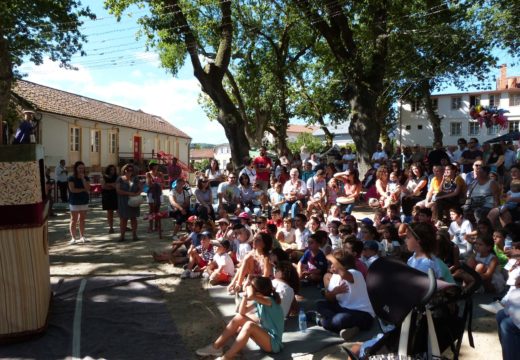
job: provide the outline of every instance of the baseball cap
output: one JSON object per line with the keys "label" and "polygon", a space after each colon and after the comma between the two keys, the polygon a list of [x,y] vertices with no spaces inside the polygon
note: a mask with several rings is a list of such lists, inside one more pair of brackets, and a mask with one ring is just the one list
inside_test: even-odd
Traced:
{"label": "baseball cap", "polygon": [[194,222],[198,220],[198,217],[195,215],[190,216],[187,220],[187,222]]}
{"label": "baseball cap", "polygon": [[363,249],[367,249],[375,251],[379,251],[379,244],[377,241],[373,240],[367,240],[369,241],[365,241],[364,244]]}
{"label": "baseball cap", "polygon": [[241,212],[238,216],[239,218],[248,220],[250,219],[250,215],[246,212]]}
{"label": "baseball cap", "polygon": [[374,223],[373,220],[369,219],[371,218],[366,217],[362,219],[361,218],[360,222],[366,225],[371,225],[371,227]]}
{"label": "baseball cap", "polygon": [[215,246],[221,246],[225,248],[227,250],[229,249],[231,245],[229,241],[230,240],[224,239],[219,241],[217,240],[215,240],[211,241],[211,244]]}
{"label": "baseball cap", "polygon": [[203,237],[211,237],[211,235],[212,235],[210,231],[203,231],[200,235]]}
{"label": "baseball cap", "polygon": [[217,220],[216,223],[224,223],[228,224],[230,223],[228,219],[226,218],[221,218]]}

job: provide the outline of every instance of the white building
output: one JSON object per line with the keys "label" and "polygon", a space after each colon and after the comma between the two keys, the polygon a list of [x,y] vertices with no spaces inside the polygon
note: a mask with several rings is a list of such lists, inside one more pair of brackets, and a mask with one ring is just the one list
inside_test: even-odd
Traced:
{"label": "white building", "polygon": [[[330,125],[326,127],[334,136],[333,140],[333,144],[341,147],[355,143],[349,133],[349,127],[350,121],[347,122],[336,125]],[[325,142],[325,133],[321,128],[314,131],[313,134],[314,136],[319,138]]]}
{"label": "white building", "polygon": [[216,145],[214,149],[214,157],[217,161],[219,163],[219,167],[221,170],[225,170],[228,163],[231,162],[231,158],[232,156],[230,147],[229,143],[224,143],[222,144]]}
{"label": "white building", "polygon": [[[520,131],[520,76],[507,77],[507,67],[502,65],[500,77],[497,81],[496,90],[451,94],[441,94],[433,97],[434,103],[441,118],[441,128],[444,136],[443,141],[444,145],[457,145],[457,138],[465,138],[476,137],[480,143],[512,131]],[[402,103],[401,126],[402,145],[412,145],[419,144],[423,146],[432,146],[433,140],[433,130],[425,110],[417,103]],[[469,114],[471,106],[477,105],[492,106],[511,111],[505,114],[508,118],[508,125],[507,129],[501,129],[498,125],[488,128],[484,124],[481,128],[478,121],[471,118]],[[400,136],[398,131],[397,137],[398,141]]]}
{"label": "white building", "polygon": [[120,165],[133,158],[138,163],[156,157],[159,152],[177,157],[183,167],[188,163],[191,138],[186,134],[161,117],[78,95],[26,81],[20,80],[14,84],[12,91],[13,101],[21,108],[35,110],[39,119],[37,139],[44,147],[46,164],[52,168],[63,158],[70,167],[75,161],[83,161],[89,170],[99,172],[109,164]]}

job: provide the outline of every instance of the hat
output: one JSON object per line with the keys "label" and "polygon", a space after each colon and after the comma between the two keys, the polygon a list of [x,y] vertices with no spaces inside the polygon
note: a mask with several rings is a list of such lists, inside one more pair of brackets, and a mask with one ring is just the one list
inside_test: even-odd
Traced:
{"label": "hat", "polygon": [[364,244],[363,249],[367,249],[375,251],[379,251],[379,244],[377,241],[373,240],[368,240],[364,242]]}
{"label": "hat", "polygon": [[27,110],[23,110],[23,113],[26,114],[33,114],[34,116],[35,112],[35,111],[28,109]]}
{"label": "hat", "polygon": [[226,250],[230,249],[231,244],[230,244],[229,240],[225,239],[219,241],[217,240],[212,240],[211,243],[212,245],[217,246],[221,246],[225,248]]}
{"label": "hat", "polygon": [[156,165],[158,164],[157,160],[153,159],[151,160],[150,160],[148,164],[149,166],[152,165]]}
{"label": "hat", "polygon": [[210,231],[204,231],[200,234],[202,238],[203,237],[211,237],[211,235],[212,235]]}
{"label": "hat", "polygon": [[229,220],[226,218],[221,218],[217,220],[216,223],[224,223],[229,224]]}
{"label": "hat", "polygon": [[187,220],[187,222],[194,222],[198,220],[198,217],[195,215],[191,215]]}
{"label": "hat", "polygon": [[250,219],[250,215],[246,212],[244,212],[246,211],[242,212],[237,216],[241,219],[245,219],[248,220]]}
{"label": "hat", "polygon": [[371,218],[366,217],[362,219],[361,218],[360,222],[366,225],[368,225],[372,226],[374,224],[373,220],[369,219]]}

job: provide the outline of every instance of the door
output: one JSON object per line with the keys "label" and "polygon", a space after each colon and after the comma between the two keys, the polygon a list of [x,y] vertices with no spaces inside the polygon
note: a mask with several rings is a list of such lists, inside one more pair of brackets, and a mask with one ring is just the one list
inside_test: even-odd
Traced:
{"label": "door", "polygon": [[134,136],[133,145],[133,157],[135,161],[139,161],[141,159],[142,155],[142,138],[139,136]]}

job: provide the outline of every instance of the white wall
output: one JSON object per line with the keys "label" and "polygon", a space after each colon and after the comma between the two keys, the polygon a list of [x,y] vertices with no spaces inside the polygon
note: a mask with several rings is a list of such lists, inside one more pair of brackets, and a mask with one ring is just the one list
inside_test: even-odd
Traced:
{"label": "white wall", "polygon": [[[500,131],[491,135],[485,125],[479,129],[478,135],[470,134],[470,122],[476,122],[469,116],[470,102],[470,94],[458,94],[456,95],[442,95],[436,96],[438,99],[438,113],[441,117],[445,116],[441,121],[441,128],[444,136],[443,141],[444,145],[456,145],[458,138],[462,137],[467,139],[471,137],[476,137],[480,143],[509,132],[509,128]],[[411,104],[403,104],[402,121],[402,141],[403,145],[412,145],[419,144],[423,146],[432,146],[433,138],[433,131],[425,110],[420,110],[416,112],[411,112]],[[511,112],[506,114],[509,121],[520,121],[520,106],[509,107],[509,100],[508,93],[501,93],[499,108],[506,109]],[[457,110],[452,110],[451,105],[452,97],[459,96],[462,98],[462,108]],[[452,135],[450,129],[453,122],[461,122],[461,135]],[[481,106],[489,106],[489,94],[481,94]],[[399,143],[399,130],[396,137]],[[405,127],[411,126],[409,130]]]}

